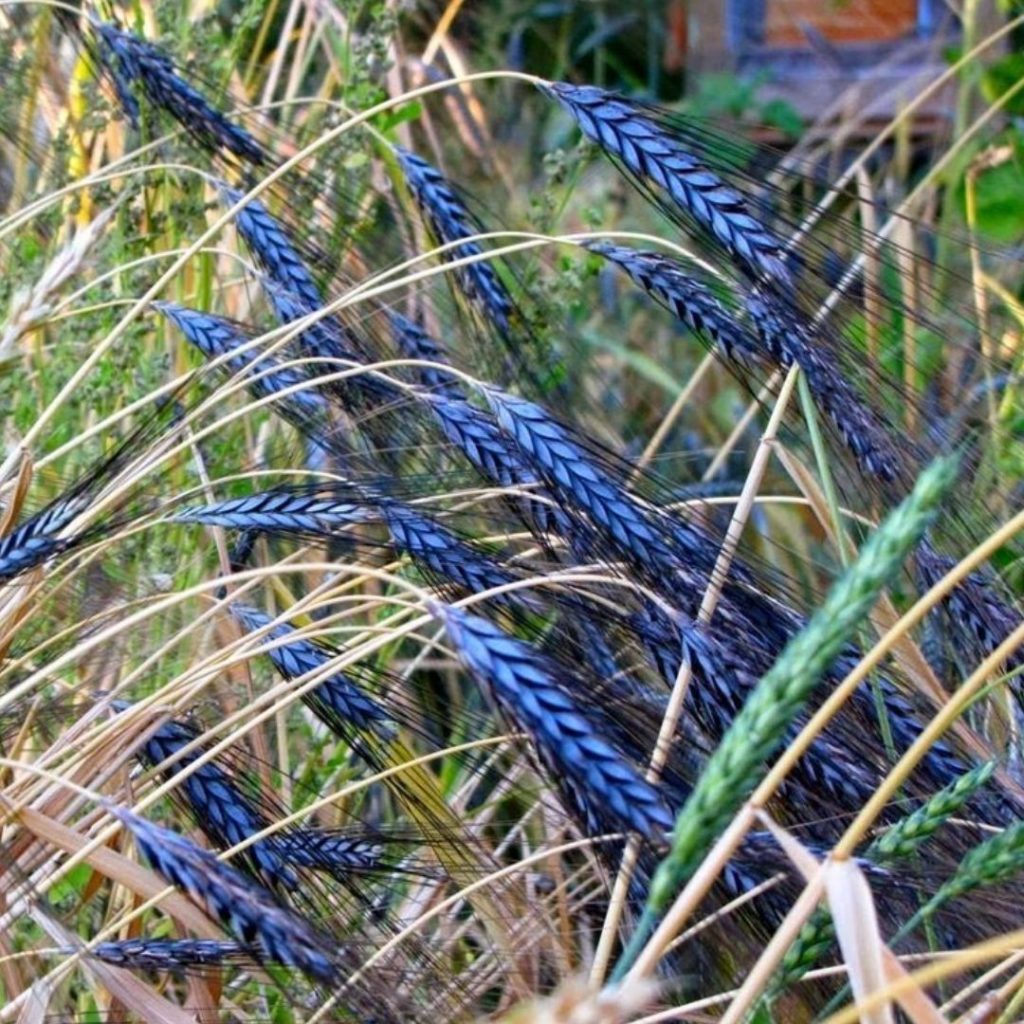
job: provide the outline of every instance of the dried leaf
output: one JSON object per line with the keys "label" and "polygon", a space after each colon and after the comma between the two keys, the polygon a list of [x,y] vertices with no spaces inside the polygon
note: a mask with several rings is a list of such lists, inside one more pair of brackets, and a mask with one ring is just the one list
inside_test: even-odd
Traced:
{"label": "dried leaf", "polygon": [[[841,951],[849,976],[855,1002],[859,1007],[867,996],[887,986],[887,978],[883,953],[885,946],[881,936],[875,907],[870,887],[856,862],[848,859],[831,863],[826,872],[826,891]],[[891,1002],[875,1009],[862,1011],[861,1024],[895,1024]]]}
{"label": "dried leaf", "polygon": [[[109,848],[101,847],[92,851],[85,859],[91,867],[146,899],[151,898],[166,890],[167,885],[152,872]],[[32,808],[24,808],[17,813],[25,827],[36,835],[71,854],[77,853],[89,842],[88,838]],[[171,893],[160,902],[162,909],[173,916],[182,925],[204,938],[223,938],[223,933],[199,908],[178,893]]]}

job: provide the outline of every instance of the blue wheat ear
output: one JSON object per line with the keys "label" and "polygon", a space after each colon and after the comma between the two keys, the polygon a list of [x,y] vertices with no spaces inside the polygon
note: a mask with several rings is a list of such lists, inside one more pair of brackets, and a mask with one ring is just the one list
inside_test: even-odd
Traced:
{"label": "blue wheat ear", "polygon": [[[274,357],[262,354],[238,325],[224,318],[168,302],[154,302],[155,307],[179,329],[184,337],[209,359],[229,356],[224,362],[225,368],[232,373],[243,373],[250,378],[249,387],[258,396],[276,395],[289,388],[307,382],[307,376],[295,368],[281,365]],[[327,408],[325,398],[313,390],[306,387],[297,389],[285,397],[287,401],[308,412],[319,413]]]}
{"label": "blue wheat ear", "polygon": [[262,164],[268,159],[264,149],[248,131],[230,121],[181,76],[166,53],[158,47],[110,23],[93,21],[98,36],[100,57],[112,79],[119,100],[134,126],[138,123],[139,109],[128,87],[138,85],[150,103],[168,113],[202,145],[216,153],[226,150],[256,165]]}
{"label": "blue wheat ear", "polygon": [[[216,761],[209,761],[193,771],[175,790],[190,808],[196,821],[210,840],[219,848],[230,848],[266,828],[270,823],[243,794],[234,780]],[[241,856],[244,865],[252,868],[256,876],[272,887],[291,887],[297,883],[297,878],[269,838],[252,843]],[[196,732],[174,721],[162,724],[147,740],[140,749],[141,756],[153,767],[171,759],[196,738]],[[193,763],[202,751],[196,751],[178,759],[165,770],[168,777]]]}
{"label": "blue wheat ear", "polygon": [[[358,505],[318,495],[277,490],[203,507],[185,509],[171,517],[176,521],[202,523],[240,529],[331,536],[339,526],[362,522],[382,521],[388,529],[392,546],[399,553],[406,554],[440,586],[454,584],[471,594],[508,585],[520,578],[441,523],[412,506],[379,495],[366,488],[355,487]],[[513,595],[498,595],[496,599],[534,607],[540,606],[532,597],[517,590]]]}
{"label": "blue wheat ear", "polygon": [[[331,374],[370,362],[364,342],[336,316],[323,316],[300,331],[294,340],[294,345],[303,356],[316,359],[307,369],[311,376]],[[358,374],[344,380],[323,382],[320,386],[346,410],[364,411],[372,406],[378,407],[386,403],[398,408],[405,397],[401,389],[373,374]],[[263,277],[260,285],[268,298],[280,323],[286,325],[305,318],[320,307],[307,307],[303,301],[271,279]],[[377,443],[384,444],[387,437],[377,437]]]}
{"label": "blue wheat ear", "polygon": [[561,424],[536,404],[487,386],[482,391],[500,426],[516,443],[522,456],[560,501],[582,513],[625,558],[642,569],[659,586],[678,587],[680,581],[673,580],[671,569],[681,573],[706,573],[714,566],[719,547],[698,527],[670,517],[642,502],[600,466],[575,438],[571,430]]}
{"label": "blue wheat ear", "polygon": [[[336,671],[312,690],[306,692],[302,699],[323,722],[342,738],[351,739],[353,728],[366,731],[389,740],[394,733],[395,725],[392,717],[385,708],[365,693],[361,687],[346,674]],[[262,641],[269,644],[284,639],[286,643],[275,643],[264,652],[280,673],[288,679],[295,679],[322,669],[338,653],[318,644],[298,636],[295,629],[286,623],[274,623],[273,617],[251,606],[232,603],[230,612],[248,632],[266,631]]]}
{"label": "blue wheat ear", "polygon": [[572,529],[571,521],[552,500],[549,492],[537,489],[541,479],[526,463],[493,418],[484,411],[459,398],[452,398],[444,394],[431,393],[423,397],[445,437],[460,451],[485,479],[499,487],[525,489],[547,500],[523,502],[526,524],[540,536],[568,536]]}
{"label": "blue wheat ear", "polygon": [[[165,939],[137,938],[100,942],[92,947],[86,955],[110,964],[136,970],[181,972],[252,959],[252,952],[236,941],[204,939]],[[72,954],[77,951],[75,947],[66,947],[62,952]]]}
{"label": "blue wheat ear", "polygon": [[0,581],[11,580],[28,570],[70,549],[76,542],[75,538],[58,536],[63,529],[88,507],[91,498],[85,494],[73,494],[69,497],[59,499],[26,520],[0,540]]}
{"label": "blue wheat ear", "polygon": [[[324,304],[323,294],[285,227],[257,200],[249,200],[236,215],[235,227],[265,273],[259,282],[281,323],[286,324],[302,319],[322,308]],[[297,339],[299,349],[328,363],[320,372],[328,372],[339,367],[330,365],[331,361],[362,361],[367,357],[359,338],[335,316],[325,316],[301,331]],[[224,204],[234,206],[244,197],[241,191],[220,182],[219,189]],[[384,382],[366,379],[359,382],[359,387],[384,389]],[[391,388],[383,397],[392,397],[396,392]]]}
{"label": "blue wheat ear", "polygon": [[235,499],[228,499],[211,505],[186,508],[173,514],[171,518],[178,522],[221,526],[231,529],[265,532],[287,532],[320,535],[331,532],[341,526],[370,521],[374,518],[372,512],[358,503],[322,495],[311,495],[280,488]]}
{"label": "blue wheat ear", "polygon": [[129,501],[150,505],[135,489],[127,500],[117,502],[113,510],[108,510],[103,521],[92,521],[73,533],[66,532],[72,522],[91,508],[107,485],[155,440],[167,437],[168,413],[173,417],[179,407],[172,401],[157,402],[154,411],[145,415],[141,423],[114,447],[113,451],[92,464],[59,496],[20,523],[0,539],[0,582],[8,581],[52,559],[112,534],[126,523],[138,518],[126,509]]}
{"label": "blue wheat ear", "polygon": [[632,831],[660,844],[672,826],[673,816],[656,787],[646,782],[635,766],[593,725],[574,698],[564,669],[529,645],[507,634],[488,621],[451,606],[435,605],[434,610],[444,623],[456,653],[476,680],[485,688],[502,714],[531,736],[542,761],[591,836],[608,831]]}
{"label": "blue wheat ear", "polygon": [[[324,307],[323,295],[285,227],[258,200],[250,200],[239,210],[235,220],[236,228],[264,271],[260,283],[280,323],[287,324],[303,319]],[[362,340],[336,316],[323,316],[302,330],[295,339],[295,346],[305,356],[311,356],[321,362],[308,368],[313,377],[347,368],[344,364],[367,362],[368,354]],[[401,401],[402,391],[373,375],[360,375],[344,382],[332,383],[326,386],[347,404],[364,405],[366,397],[378,402]],[[220,191],[224,203],[234,205],[242,199],[243,193],[221,182]]]}
{"label": "blue wheat ear", "polygon": [[[262,202],[251,198],[237,213],[234,220],[236,229],[270,279],[303,306],[306,312],[320,308],[323,303],[323,296],[315,280],[284,227],[272,216]],[[225,205],[233,206],[243,199],[244,192],[219,182],[218,190]]]}
{"label": "blue wheat ear", "polygon": [[129,830],[152,867],[169,882],[182,889],[209,912],[222,926],[258,960],[297,968],[314,980],[331,986],[340,978],[340,951],[335,941],[319,932],[245,875],[179,834],[146,821],[123,808],[110,805],[109,810]]}
{"label": "blue wheat ear", "polygon": [[[969,665],[981,661],[994,651],[1022,621],[1020,610],[1013,607],[999,591],[997,581],[980,572],[975,572],[959,583],[943,601],[942,607],[954,649]],[[926,586],[931,587],[956,567],[957,561],[936,551],[927,540],[917,551],[918,570]],[[1024,653],[1019,649],[1006,659],[1007,672],[1018,670],[1024,663]],[[1011,684],[1019,696],[1024,686],[1019,675]]]}
{"label": "blue wheat ear", "polygon": [[[334,317],[322,317],[301,331],[296,338],[296,344],[299,349],[326,362],[323,372],[344,368],[330,364],[333,362],[358,362],[365,358],[351,334]],[[318,310],[320,306],[309,306],[293,292],[288,291],[272,278],[265,276],[260,279],[261,288],[271,304],[280,323],[289,324],[304,318]]]}
{"label": "blue wheat ear", "polygon": [[[440,523],[410,506],[387,500],[379,502],[381,514],[388,528],[392,542],[397,550],[406,553],[420,566],[442,584],[454,583],[471,594],[504,586],[521,578],[502,566]],[[540,603],[520,589],[506,595],[499,595],[498,600],[540,609]]]}
{"label": "blue wheat ear", "polygon": [[905,459],[886,425],[845,378],[832,353],[819,342],[815,343],[805,328],[802,317],[764,289],[754,288],[747,298],[747,310],[762,339],[764,346],[778,365],[785,368],[798,364],[806,378],[811,393],[834,425],[846,446],[864,473],[886,484],[906,479],[907,467]]}
{"label": "blue wheat ear", "polygon": [[280,833],[274,837],[277,850],[292,863],[318,870],[328,870],[339,879],[347,882],[353,874],[372,872],[380,869],[384,861],[384,847],[382,843],[328,830],[302,829]]}
{"label": "blue wheat ear", "polygon": [[[301,881],[294,868],[303,867],[326,872],[343,881],[349,881],[353,872],[365,872],[381,867],[384,848],[378,843],[358,837],[300,827],[291,827],[268,835],[249,845],[238,859],[243,868],[249,870],[269,888],[291,890]],[[243,792],[231,774],[215,758],[194,769],[175,790],[175,794],[183,799],[197,823],[211,842],[219,848],[230,848],[267,829],[271,822]],[[197,738],[197,733],[182,723],[171,721],[162,724],[139,749],[143,759],[154,766],[173,761],[163,772],[170,779],[178,771],[193,764],[202,750],[176,756]],[[127,706],[122,702],[115,702],[119,710]]]}
{"label": "blue wheat ear", "polygon": [[687,271],[681,262],[661,253],[640,251],[604,242],[590,242],[585,247],[617,265],[643,290],[672,312],[708,343],[716,347],[726,359],[746,366],[764,362],[763,345],[755,334],[738,321],[736,315],[726,308],[703,282]]}
{"label": "blue wheat ear", "polygon": [[[479,233],[470,214],[440,172],[421,157],[401,147],[395,147],[395,154],[411,193],[434,233],[441,242],[452,243]],[[486,260],[482,259],[459,268],[455,275],[467,297],[478,304],[487,320],[492,321],[503,333],[508,331],[513,304],[496,271]],[[477,242],[464,242],[450,250],[445,257],[450,260],[482,255],[484,251]]]}
{"label": "blue wheat ear", "polygon": [[643,108],[625,98],[595,87],[556,82],[543,85],[541,89],[564,106],[585,134],[642,181],[654,183],[668,195],[678,210],[708,233],[748,274],[756,279],[764,275],[785,286],[791,285],[791,276],[786,264],[786,244],[753,215],[746,198],[704,163],[676,137],[645,114]]}
{"label": "blue wheat ear", "polygon": [[742,365],[769,364],[787,368],[798,362],[813,393],[864,472],[887,482],[900,478],[904,463],[884,424],[852,386],[827,350],[809,338],[796,311],[787,311],[781,302],[762,289],[753,289],[746,306],[757,332],[752,331],[714,297],[706,286],[684,270],[678,262],[659,253],[644,253],[605,243],[592,243],[587,247],[622,267],[634,282],[711,343],[728,359]]}
{"label": "blue wheat ear", "polygon": [[[448,362],[447,353],[441,343],[429,335],[420,325],[400,314],[392,311],[387,314],[393,337],[400,351],[409,358],[443,364]],[[462,388],[455,377],[439,368],[423,366],[416,368],[416,372],[423,386],[434,392],[456,399],[464,397]]]}

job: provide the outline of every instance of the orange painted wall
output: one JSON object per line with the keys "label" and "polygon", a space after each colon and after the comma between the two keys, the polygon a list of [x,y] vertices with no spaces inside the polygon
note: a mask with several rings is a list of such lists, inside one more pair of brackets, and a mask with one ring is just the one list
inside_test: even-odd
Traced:
{"label": "orange painted wall", "polygon": [[840,44],[882,42],[894,40],[911,32],[916,23],[917,0],[765,0],[765,43],[770,46],[791,47],[805,46],[808,42],[801,24],[809,25],[829,41]]}

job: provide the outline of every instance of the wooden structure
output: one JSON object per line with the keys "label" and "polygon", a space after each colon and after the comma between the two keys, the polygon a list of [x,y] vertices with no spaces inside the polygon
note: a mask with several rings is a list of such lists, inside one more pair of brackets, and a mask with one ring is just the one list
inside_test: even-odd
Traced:
{"label": "wooden structure", "polygon": [[[959,40],[959,25],[944,0],[676,0],[677,14],[685,8],[688,82],[695,85],[703,72],[730,71],[744,77],[756,77],[764,82],[758,94],[761,99],[783,98],[806,117],[851,116],[866,125],[890,117],[947,67],[942,51]],[[918,130],[946,114],[949,96],[932,101],[917,120]]]}

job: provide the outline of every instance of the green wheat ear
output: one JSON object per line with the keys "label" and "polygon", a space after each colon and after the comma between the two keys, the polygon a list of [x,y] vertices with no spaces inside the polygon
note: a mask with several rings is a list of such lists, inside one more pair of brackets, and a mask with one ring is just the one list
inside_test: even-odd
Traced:
{"label": "green wheat ear", "polygon": [[[985,784],[995,771],[996,761],[988,761],[967,772],[936,793],[912,813],[904,817],[871,843],[865,853],[866,858],[876,863],[886,864],[905,859],[918,850],[950,817],[958,812]],[[834,943],[835,933],[828,907],[822,906],[809,919],[785,955],[777,975],[766,992],[765,1001],[769,1004],[788,987],[804,976]]]}
{"label": "green wheat ear", "polygon": [[897,574],[903,562],[934,519],[940,503],[956,479],[958,462],[953,456],[937,460],[921,474],[912,492],[888,517],[864,545],[856,562],[842,575],[804,629],[790,641],[771,670],[762,678],[709,760],[692,793],[677,817],[671,848],[654,875],[643,915],[616,969],[616,980],[623,976],[637,956],[657,920],[684,883],[689,880],[711,846],[764,774],[764,762],[772,755],[817,682],[873,606],[882,588]]}

